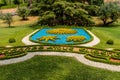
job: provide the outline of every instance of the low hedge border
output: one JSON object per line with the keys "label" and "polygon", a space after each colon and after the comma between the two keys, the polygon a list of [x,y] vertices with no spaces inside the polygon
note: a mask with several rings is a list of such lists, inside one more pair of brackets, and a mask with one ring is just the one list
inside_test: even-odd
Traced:
{"label": "low hedge border", "polygon": [[92,57],[88,55],[83,56],[87,59],[97,62],[100,62],[109,64],[116,65],[120,65],[120,62],[111,62],[110,60],[106,60],[98,58]]}
{"label": "low hedge border", "polygon": [[[117,59],[119,59],[120,53],[119,53],[112,51],[111,51],[100,49],[88,47],[77,46],[63,45],[30,45],[28,46],[20,46],[14,47],[4,48],[0,50],[0,54],[4,54],[5,56],[4,58],[0,58],[1,59],[7,59],[23,56],[25,55],[29,52],[36,52],[41,51],[41,52],[45,51],[54,52],[52,51],[57,52],[68,52],[72,53],[85,54],[85,56],[88,60],[90,57],[90,60],[102,62],[106,63],[115,64],[120,64],[120,63],[116,62],[118,63],[114,62],[110,62],[110,58],[114,58],[115,57]],[[77,50],[79,51],[75,51],[75,48],[79,49]]]}

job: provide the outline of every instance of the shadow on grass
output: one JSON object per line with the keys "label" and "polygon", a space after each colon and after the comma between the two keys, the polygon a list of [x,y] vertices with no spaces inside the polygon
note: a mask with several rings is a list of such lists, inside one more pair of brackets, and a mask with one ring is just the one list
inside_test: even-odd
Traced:
{"label": "shadow on grass", "polygon": [[15,28],[17,26],[9,26],[11,27],[7,26],[3,28]]}
{"label": "shadow on grass", "polygon": [[108,27],[106,28],[115,27],[119,27],[120,25],[120,24],[111,24],[109,25],[94,25],[97,27],[106,27],[104,28]]}

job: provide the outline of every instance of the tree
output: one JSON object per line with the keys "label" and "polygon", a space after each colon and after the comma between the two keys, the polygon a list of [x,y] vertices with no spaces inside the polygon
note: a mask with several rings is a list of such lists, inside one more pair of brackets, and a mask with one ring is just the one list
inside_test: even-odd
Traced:
{"label": "tree", "polygon": [[100,5],[104,4],[104,0],[87,0],[87,2],[91,5],[95,5],[102,6]]}
{"label": "tree", "polygon": [[9,26],[10,29],[11,25],[11,24],[13,20],[12,15],[9,13],[5,13],[7,14],[2,14],[2,19],[5,20],[5,24],[6,22]]}
{"label": "tree", "polygon": [[20,0],[13,0],[13,3],[17,5],[18,5],[18,8],[19,10]]}
{"label": "tree", "polygon": [[18,14],[18,16],[22,17],[22,20],[27,20],[27,16],[28,18],[30,11],[25,7],[21,7],[23,8],[19,8],[17,12]]}
{"label": "tree", "polygon": [[103,22],[104,25],[108,25],[116,21],[117,21],[118,17],[119,19],[120,13],[120,5],[118,3],[114,2],[111,2],[107,3],[101,6],[98,12],[98,15]]}
{"label": "tree", "polygon": [[93,23],[90,16],[87,11],[83,8],[81,7],[85,4],[77,2],[72,3],[74,2],[61,1],[55,0],[41,0],[44,2],[40,2],[40,4],[39,5],[35,4],[32,6],[36,5],[38,5],[34,7],[36,8],[37,6],[37,9],[38,13],[36,14],[40,15],[40,20],[39,18],[38,24],[43,25],[50,25],[48,26],[53,25],[79,25],[86,26],[86,25],[88,26],[93,24]]}
{"label": "tree", "polygon": [[28,0],[28,7],[31,7],[32,5],[33,0]]}
{"label": "tree", "polygon": [[5,5],[6,5],[6,1],[4,0],[0,0],[0,8]]}

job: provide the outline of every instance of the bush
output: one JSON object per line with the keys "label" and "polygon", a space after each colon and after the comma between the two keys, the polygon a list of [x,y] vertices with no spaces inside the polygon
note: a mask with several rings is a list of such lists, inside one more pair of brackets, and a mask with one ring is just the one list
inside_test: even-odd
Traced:
{"label": "bush", "polygon": [[13,38],[10,38],[9,41],[9,43],[15,43],[17,41]]}
{"label": "bush", "polygon": [[114,44],[114,41],[112,40],[107,40],[106,44],[114,45],[112,44]]}
{"label": "bush", "polygon": [[28,18],[26,17],[28,17],[30,13],[29,9],[25,7],[22,7],[18,9],[17,12],[18,16],[22,17],[22,20],[27,20]]}

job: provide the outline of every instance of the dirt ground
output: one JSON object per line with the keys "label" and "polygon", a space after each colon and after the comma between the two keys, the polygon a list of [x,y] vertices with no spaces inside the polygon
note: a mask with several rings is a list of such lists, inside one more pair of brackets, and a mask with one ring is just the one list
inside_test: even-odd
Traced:
{"label": "dirt ground", "polygon": [[4,9],[0,10],[2,13],[12,13],[16,12],[17,8],[12,8],[10,9]]}
{"label": "dirt ground", "polygon": [[[16,15],[14,16],[13,17],[13,21],[11,25],[12,26],[20,26],[28,24],[32,24],[36,22],[37,22],[37,21],[39,17],[37,16],[30,16],[27,18],[29,19],[24,21],[20,19],[22,18]],[[15,8],[11,9],[6,9],[0,10],[1,11],[3,12],[1,13],[15,13],[17,9]],[[0,27],[3,27],[8,25],[6,24],[5,24],[3,20],[0,20]]]}

